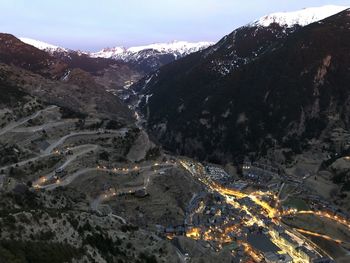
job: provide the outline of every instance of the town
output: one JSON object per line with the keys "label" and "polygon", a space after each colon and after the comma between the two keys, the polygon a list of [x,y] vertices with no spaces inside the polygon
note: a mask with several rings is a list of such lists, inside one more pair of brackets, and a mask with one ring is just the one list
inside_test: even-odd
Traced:
{"label": "town", "polygon": [[[217,250],[228,247],[232,250],[233,256],[236,260],[247,260],[252,259],[256,262],[333,262],[332,257],[323,249],[314,243],[309,237],[314,236],[323,238],[342,246],[347,250],[349,246],[349,241],[335,239],[329,236],[288,225],[288,220],[299,214],[309,214],[329,219],[331,224],[337,224],[344,227],[348,232],[350,228],[349,216],[325,201],[314,203],[311,200],[316,197],[309,196],[310,207],[308,211],[299,210],[291,205],[283,205],[280,200],[281,190],[291,178],[279,183],[280,189],[275,184],[267,185],[265,184],[280,175],[276,169],[266,165],[246,163],[242,164],[243,175],[248,181],[236,181],[230,182],[230,176],[221,168],[201,165],[187,159],[179,161],[192,175],[208,186],[208,192],[193,197],[189,205],[183,227],[170,227],[165,230],[166,236],[170,239],[176,238],[177,235],[183,235],[196,240],[205,240],[212,249]],[[263,183],[267,186],[262,187]]]}

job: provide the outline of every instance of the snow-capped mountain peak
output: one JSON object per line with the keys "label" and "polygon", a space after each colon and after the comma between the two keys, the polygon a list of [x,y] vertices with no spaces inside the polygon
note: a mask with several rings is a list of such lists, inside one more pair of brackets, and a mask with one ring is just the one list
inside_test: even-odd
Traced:
{"label": "snow-capped mountain peak", "polygon": [[137,56],[139,56],[141,52],[151,51],[160,53],[165,54],[172,54],[177,57],[180,56],[184,56],[194,52],[199,51],[210,46],[214,44],[213,42],[198,42],[176,41],[166,43],[156,43],[148,45],[131,47],[126,49],[122,47],[106,48],[98,52],[93,53],[89,54],[93,57],[111,58],[123,60],[131,60]]}
{"label": "snow-capped mountain peak", "polygon": [[182,55],[193,50],[193,51],[197,51],[205,47],[207,47],[214,44],[215,43],[209,42],[198,42],[176,41],[171,41],[173,42],[165,43],[157,43],[143,46],[131,47],[126,50],[133,53],[151,49],[155,50],[159,52],[177,52],[181,54]]}
{"label": "snow-capped mountain peak", "polygon": [[105,48],[100,51],[94,53],[90,53],[90,56],[93,57],[108,58],[112,58],[118,55],[122,54],[126,52],[126,48],[117,46],[118,47],[106,48]]}
{"label": "snow-capped mountain peak", "polygon": [[274,23],[276,23],[284,27],[292,27],[295,25],[305,26],[314,22],[319,21],[345,10],[350,8],[346,6],[326,5],[326,6],[306,8],[304,9],[292,12],[283,12],[273,13],[269,15],[264,16],[250,24],[253,26],[267,27]]}
{"label": "snow-capped mountain peak", "polygon": [[105,48],[97,52],[86,52],[77,50],[75,51],[40,41],[29,38],[19,37],[20,40],[25,43],[47,52],[55,56],[66,56],[70,59],[71,54],[75,54],[79,56],[83,55],[92,58],[96,58],[113,59],[117,61],[121,61],[128,63],[145,72],[153,71],[157,69],[161,66],[194,52],[202,50],[214,44],[213,42],[194,42],[194,43],[183,41],[175,41],[168,43],[158,43],[147,45],[127,48],[119,46],[109,48]]}
{"label": "snow-capped mountain peak", "polygon": [[68,52],[68,49],[67,49],[54,45],[44,42],[36,40],[30,38],[20,37],[19,39],[23,42],[27,44],[35,47],[41,50],[43,50],[50,53],[57,52]]}

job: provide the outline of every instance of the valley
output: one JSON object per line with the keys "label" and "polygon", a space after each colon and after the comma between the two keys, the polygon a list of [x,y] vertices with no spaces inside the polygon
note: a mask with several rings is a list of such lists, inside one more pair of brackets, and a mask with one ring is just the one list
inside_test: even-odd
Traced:
{"label": "valley", "polygon": [[0,35],[0,262],[9,263],[117,262],[154,263],[215,262],[317,263],[350,262],[350,146],[349,107],[350,95],[348,91],[350,54],[347,46],[350,27],[350,9],[340,6],[325,6],[286,13],[273,13],[236,29],[216,43],[177,41],[124,48],[118,46],[95,52],[76,51],[28,38],[17,38],[9,33]]}
{"label": "valley", "polygon": [[[66,199],[77,198],[69,209],[71,216],[78,216],[82,211],[102,219],[115,220],[120,224],[141,227],[149,236],[156,232],[160,241],[170,239],[173,244],[167,255],[157,255],[158,260],[165,256],[170,257],[175,261],[197,261],[204,257],[229,263],[233,258],[245,260],[251,258],[258,261],[268,257],[290,258],[295,262],[306,262],[318,258],[338,258],[346,262],[348,246],[350,242],[350,218],[338,208],[308,188],[311,183],[305,184],[308,180],[315,180],[311,174],[306,174],[301,178],[297,175],[281,173],[280,170],[268,165],[246,162],[243,166],[241,175],[230,175],[221,166],[208,164],[204,165],[192,159],[163,152],[153,143],[145,144],[150,148],[141,150],[142,158],[128,160],[130,152],[138,142],[138,137],[142,136],[142,119],[135,120],[135,124],[130,124],[116,129],[110,128],[109,122],[94,118],[62,118],[62,114],[58,106],[50,105],[17,120],[8,123],[0,129],[2,145],[14,143],[14,150],[25,154],[14,162],[1,167],[1,191],[5,193],[20,191],[30,191],[39,199],[48,195]],[[34,211],[46,211],[52,204],[50,198]],[[322,228],[308,224],[309,220],[322,222]],[[325,242],[338,246],[337,250],[329,250]],[[105,257],[94,247],[96,255],[91,258]],[[56,232],[57,226],[50,225],[51,231]],[[65,209],[61,200],[57,205]],[[305,216],[316,217],[305,221]],[[15,212],[15,218],[24,214]],[[97,218],[88,219],[96,224]],[[17,188],[22,184],[23,190]],[[33,228],[34,233],[40,230]],[[19,221],[17,227],[22,226]]]}

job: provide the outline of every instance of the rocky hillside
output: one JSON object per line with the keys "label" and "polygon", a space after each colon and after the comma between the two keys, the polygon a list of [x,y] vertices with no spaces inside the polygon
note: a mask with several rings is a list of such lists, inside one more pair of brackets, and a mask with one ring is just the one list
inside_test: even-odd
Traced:
{"label": "rocky hillside", "polygon": [[66,65],[66,69],[65,74],[70,69],[78,68],[87,72],[93,75],[94,79],[107,90],[115,92],[119,90],[123,91],[125,86],[130,85],[129,82],[135,82],[144,76],[144,73],[129,63],[123,61],[105,57],[92,56],[89,52],[76,51],[28,38],[19,38],[22,44],[26,43],[26,46],[39,51],[46,56],[52,57]]}
{"label": "rocky hillside", "polygon": [[128,122],[132,119],[131,113],[127,107],[120,102],[118,98],[107,93],[104,86],[96,82],[94,76],[83,70],[77,65],[71,64],[58,57],[52,55],[22,42],[13,36],[8,34],[0,34],[0,88],[1,92],[12,100],[16,99],[16,94],[23,96],[30,95],[39,98],[43,101],[50,104],[55,104],[78,114],[84,114]]}
{"label": "rocky hillside", "polygon": [[123,224],[111,216],[100,216],[85,209],[74,208],[79,204],[84,204],[84,194],[76,194],[60,190],[49,193],[43,192],[34,192],[24,185],[18,185],[13,191],[3,194],[0,203],[0,223],[2,230],[0,236],[0,262],[34,262],[43,263],[48,261],[57,263],[62,262],[177,262],[174,249],[168,242],[164,241],[134,225],[128,224]]}
{"label": "rocky hillside", "polygon": [[297,150],[306,145],[310,139],[326,135],[327,131],[336,126],[349,127],[349,93],[347,87],[349,80],[349,65],[350,61],[348,44],[349,38],[350,11],[347,10],[323,20],[303,27],[297,23],[283,24],[272,22],[268,26],[254,23],[236,30],[211,48],[194,54],[166,66],[137,85],[135,89],[142,90],[143,98],[140,105],[148,120],[148,129],[170,149],[201,158],[208,158],[215,161],[222,161],[250,152],[260,155],[277,144]]}
{"label": "rocky hillside", "polygon": [[30,45],[26,44],[18,39],[12,35],[8,34],[0,33],[0,60],[1,62],[10,64],[38,73],[47,77],[58,78],[62,76],[67,68],[67,65],[62,61],[58,60],[49,54]]}

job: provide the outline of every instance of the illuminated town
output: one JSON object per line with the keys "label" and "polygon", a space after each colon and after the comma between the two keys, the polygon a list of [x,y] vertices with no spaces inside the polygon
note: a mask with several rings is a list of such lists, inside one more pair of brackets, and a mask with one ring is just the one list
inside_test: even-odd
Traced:
{"label": "illuminated town", "polygon": [[[242,165],[244,179],[235,180],[223,169],[217,166],[206,166],[187,158],[176,159],[172,158],[164,161],[126,167],[109,167],[101,165],[80,172],[99,171],[117,175],[122,175],[149,169],[154,174],[163,175],[165,170],[175,167],[184,169],[199,182],[205,186],[206,190],[193,196],[188,205],[183,225],[173,226],[165,226],[159,235],[171,240],[179,236],[185,236],[194,240],[206,242],[207,246],[215,251],[219,251],[224,248],[229,248],[234,258],[244,262],[333,262],[332,256],[313,241],[312,237],[320,238],[336,244],[346,249],[350,248],[350,243],[328,235],[293,226],[289,221],[293,221],[295,216],[302,215],[308,215],[326,219],[333,223],[350,230],[350,223],[347,215],[338,211],[335,207],[324,201],[312,202],[314,196],[310,196],[310,201],[307,210],[284,205],[280,197],[282,191],[291,180],[291,178],[280,180],[277,169],[257,164],[246,163]],[[143,178],[144,184],[135,188],[126,188],[116,189],[112,187],[106,188],[95,201],[94,206],[125,194],[132,194],[140,197],[147,195],[147,187],[153,176],[147,176]],[[63,169],[59,169],[44,177],[39,178],[34,184],[35,188],[53,189],[57,187],[69,184],[74,174],[68,178]],[[186,253],[185,259],[189,260],[190,256]],[[58,151],[54,151],[55,154],[63,154]]]}
{"label": "illuminated town", "polygon": [[[241,260],[247,262],[251,260],[255,262],[333,262],[331,256],[311,240],[309,236],[316,236],[346,247],[346,242],[323,234],[289,226],[284,222],[284,218],[291,218],[298,214],[309,214],[331,220],[336,224],[340,224],[350,228],[350,224],[345,215],[341,215],[327,211],[315,210],[304,211],[293,208],[286,208],[281,205],[277,190],[262,189],[253,191],[243,190],[248,188],[248,183],[240,182],[233,183],[224,182],[229,176],[222,168],[206,167],[188,160],[180,160],[181,165],[208,188],[208,192],[192,199],[188,209],[185,221],[186,236],[196,240],[206,240],[214,249],[219,250],[226,246],[232,247],[232,253]],[[244,171],[252,176],[258,176],[251,164],[242,166]],[[176,231],[167,233],[169,238],[173,238]],[[263,188],[257,183],[256,188]]]}
{"label": "illuminated town", "polygon": [[[348,215],[337,207],[318,196],[309,194],[302,183],[311,176],[305,175],[302,179],[286,175],[279,169],[270,165],[258,163],[243,162],[240,177],[234,177],[226,172],[220,165],[202,164],[191,159],[168,155],[164,155],[162,160],[151,161],[121,166],[116,166],[106,162],[101,162],[94,167],[69,171],[69,166],[79,156],[96,150],[97,146],[90,144],[78,146],[73,144],[60,147],[66,137],[58,141],[43,154],[66,158],[65,162],[53,171],[33,181],[33,187],[37,190],[50,190],[69,185],[78,177],[92,172],[98,174],[107,174],[118,177],[122,176],[133,175],[140,179],[140,184],[134,186],[116,187],[112,185],[105,185],[91,203],[91,209],[97,212],[100,205],[119,198],[125,195],[132,195],[138,198],[142,198],[148,195],[148,187],[155,178],[162,176],[171,169],[178,169],[184,171],[193,179],[204,187],[203,191],[194,193],[187,206],[182,225],[164,225],[158,234],[165,239],[174,240],[182,235],[198,242],[203,242],[205,247],[217,252],[225,249],[230,251],[233,258],[243,262],[333,262],[333,258],[329,250],[319,244],[318,240],[327,241],[346,251],[350,248],[349,238],[344,234],[344,238],[321,229],[314,229],[302,222],[297,222],[295,218],[306,218],[312,226],[316,219],[325,221],[325,225],[334,225],[347,232],[350,231],[350,224]],[[184,257],[188,262],[192,256],[183,250]],[[125,222],[124,218],[113,215],[118,218]],[[105,134],[109,135],[109,131],[101,131]]]}

